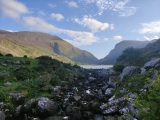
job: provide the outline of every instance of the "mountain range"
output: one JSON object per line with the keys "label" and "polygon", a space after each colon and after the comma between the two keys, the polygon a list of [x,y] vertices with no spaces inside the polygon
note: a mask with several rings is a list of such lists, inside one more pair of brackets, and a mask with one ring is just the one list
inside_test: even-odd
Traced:
{"label": "mountain range", "polygon": [[114,63],[119,56],[121,55],[122,51],[129,47],[138,48],[142,48],[146,46],[147,44],[155,42],[155,40],[151,41],[146,41],[126,40],[119,42],[121,43],[116,44],[114,49],[110,51],[110,53],[102,59],[98,60],[94,55],[84,50],[80,50],[80,49],[75,47],[69,43],[57,36],[54,36],[46,33],[38,32],[23,31],[19,32],[11,32],[3,30],[0,30],[0,53],[1,53],[5,54],[10,53],[15,56],[22,56],[26,55],[29,57],[47,56],[46,55],[64,62],[71,63],[78,62],[76,63],[93,64],[105,64]]}
{"label": "mountain range", "polygon": [[111,50],[107,56],[106,56],[102,59],[100,59],[99,63],[103,64],[107,64],[114,63],[118,57],[122,54],[123,50],[124,50],[129,47],[138,48],[143,48],[150,43],[152,43],[156,41],[157,40],[147,41],[143,41],[129,40],[125,40],[123,41],[122,41],[116,44],[114,49]]}
{"label": "mountain range", "polygon": [[22,56],[26,55],[29,57],[35,57],[45,55],[52,56],[52,57],[65,62],[76,62],[85,63],[94,64],[98,62],[98,60],[95,56],[88,52],[83,50],[81,50],[75,47],[69,43],[63,40],[57,36],[53,36],[49,34],[40,32],[31,32],[27,31],[19,32],[10,32],[2,30],[0,32],[0,52],[6,54],[6,53],[10,53],[15,56]]}

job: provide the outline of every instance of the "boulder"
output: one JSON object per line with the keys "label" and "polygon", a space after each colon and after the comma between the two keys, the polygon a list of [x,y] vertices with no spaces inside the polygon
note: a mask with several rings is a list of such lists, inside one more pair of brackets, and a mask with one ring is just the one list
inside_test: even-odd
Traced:
{"label": "boulder", "polygon": [[49,117],[46,119],[44,120],[65,120],[61,117],[57,116],[52,116],[50,117]]}
{"label": "boulder", "polygon": [[103,120],[105,118],[101,115],[95,115],[94,118],[94,120]]}
{"label": "boulder", "polygon": [[32,112],[32,109],[35,108],[36,100],[37,99],[30,99],[30,100],[26,102],[23,106],[22,110],[25,114],[26,113]]}
{"label": "boulder", "polygon": [[94,118],[94,114],[92,112],[88,111],[83,111],[82,116],[83,114],[83,118],[86,120],[89,120]]}
{"label": "boulder", "polygon": [[73,96],[74,100],[78,101],[79,100],[81,99],[81,96]]}
{"label": "boulder", "polygon": [[19,105],[23,104],[25,100],[25,96],[21,93],[17,92],[13,92],[8,94],[10,95],[8,96],[11,96],[12,100],[13,103],[17,105]]}
{"label": "boulder", "polygon": [[41,115],[52,115],[57,113],[58,111],[58,106],[53,100],[52,102],[49,98],[43,97],[41,97],[37,99],[36,108],[36,112]]}
{"label": "boulder", "polygon": [[22,105],[18,105],[20,106],[16,107],[14,115],[17,117],[17,116],[21,115],[22,107]]}
{"label": "boulder", "polygon": [[142,67],[141,70],[141,74],[146,72],[146,69]]}
{"label": "boulder", "polygon": [[108,96],[112,95],[112,92],[113,88],[108,88],[107,90],[106,88],[105,95]]}
{"label": "boulder", "polygon": [[156,58],[156,59],[146,62],[143,67],[147,69],[152,68],[157,64],[158,64],[158,63],[160,60],[160,58]]}
{"label": "boulder", "polygon": [[128,98],[135,99],[136,98],[135,94],[129,93],[128,96]]}
{"label": "boulder", "polygon": [[92,82],[96,80],[96,78],[92,77],[90,77],[88,78],[89,82]]}
{"label": "boulder", "polygon": [[100,107],[99,109],[100,103],[96,101],[95,101],[91,103],[91,108],[94,113],[95,111],[95,113],[100,111]]}
{"label": "boulder", "polygon": [[128,109],[129,109],[132,114],[133,115],[137,117],[138,117],[138,116],[140,112],[135,106],[133,103],[127,102],[127,105],[126,105]]}
{"label": "boulder", "polygon": [[5,115],[3,111],[0,111],[0,120],[5,120]]}
{"label": "boulder", "polygon": [[7,81],[4,85],[8,87],[12,85],[12,83],[8,82]]}
{"label": "boulder", "polygon": [[125,77],[133,75],[138,74],[141,72],[140,68],[136,66],[127,66],[129,67],[125,67],[120,75],[120,80],[123,81]]}
{"label": "boulder", "polygon": [[76,119],[77,120],[81,120],[82,116],[80,109],[77,107],[75,107],[71,105],[69,105],[66,110],[66,114],[68,115],[72,118]]}
{"label": "boulder", "polygon": [[113,80],[109,78],[109,81],[106,83],[111,87],[116,87],[117,83],[113,81],[111,81]]}

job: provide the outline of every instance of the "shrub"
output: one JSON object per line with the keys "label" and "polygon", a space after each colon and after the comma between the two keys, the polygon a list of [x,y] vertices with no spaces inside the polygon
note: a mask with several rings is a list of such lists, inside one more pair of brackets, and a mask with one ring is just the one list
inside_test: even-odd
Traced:
{"label": "shrub", "polygon": [[0,54],[0,57],[4,56],[1,52]]}
{"label": "shrub", "polygon": [[36,76],[36,72],[30,68],[28,67],[22,67],[19,69],[14,71],[14,74],[18,81],[19,80],[23,80],[33,78]]}
{"label": "shrub", "polygon": [[121,64],[114,64],[113,69],[114,70],[117,72],[120,72],[120,74],[123,70],[125,66]]}
{"label": "shrub", "polygon": [[4,55],[7,57],[13,57],[13,55],[9,53],[9,54]]}
{"label": "shrub", "polygon": [[58,86],[62,84],[61,81],[62,80],[58,77],[60,76],[58,76],[54,73],[51,74],[51,79],[50,84],[53,86],[59,85]]}

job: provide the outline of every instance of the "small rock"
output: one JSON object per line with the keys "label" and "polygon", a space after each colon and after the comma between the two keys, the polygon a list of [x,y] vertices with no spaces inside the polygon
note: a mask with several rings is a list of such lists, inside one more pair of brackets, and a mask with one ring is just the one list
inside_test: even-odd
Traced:
{"label": "small rock", "polygon": [[7,85],[7,87],[12,85],[12,83],[8,82],[4,84],[6,87]]}

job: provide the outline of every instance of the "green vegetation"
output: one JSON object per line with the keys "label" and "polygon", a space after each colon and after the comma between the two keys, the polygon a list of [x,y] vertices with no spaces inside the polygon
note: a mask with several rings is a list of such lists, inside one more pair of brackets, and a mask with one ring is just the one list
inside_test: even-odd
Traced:
{"label": "green vegetation", "polygon": [[81,68],[76,65],[72,66],[71,64],[64,63],[47,56],[41,56],[35,59],[33,59],[25,57],[2,56],[0,58],[0,101],[2,101],[5,103],[9,103],[11,107],[12,106],[13,106],[11,99],[8,95],[10,93],[15,91],[21,93],[25,96],[26,100],[28,100],[32,98],[36,98],[41,96],[45,96],[50,98],[54,92],[53,89],[54,86],[61,85],[62,81],[66,81],[66,84],[69,84],[72,79],[78,75],[78,68]]}
{"label": "green vegetation", "polygon": [[153,81],[150,79],[148,80],[152,81],[152,84],[148,84],[148,90],[147,92],[143,92],[137,96],[136,103],[135,101],[136,106],[140,109],[140,112],[139,119],[148,120],[154,119],[155,120],[159,120],[160,118],[160,79],[157,75],[157,77],[155,81]]}
{"label": "green vegetation", "polygon": [[[138,114],[138,119],[143,120],[152,120],[150,119],[159,120],[160,118],[160,72],[160,67],[158,66],[144,73],[131,76],[127,77],[122,81],[124,82],[118,82],[118,86],[114,92],[114,95],[115,93],[116,97],[120,97],[124,96],[127,98],[128,94],[131,93],[135,94],[136,95],[136,99],[134,101],[130,100],[129,101],[134,103],[136,106],[140,111],[139,116]],[[145,62],[146,62],[152,59],[160,57],[159,51],[160,51],[159,47],[160,43],[160,39],[153,43],[152,43],[146,46],[145,48],[141,49],[129,48],[125,49],[121,55],[119,57],[114,65],[113,69],[119,73],[121,73],[124,67],[129,66],[143,66]],[[120,90],[123,90],[123,92],[120,92]],[[145,88],[145,92],[144,90]]]}
{"label": "green vegetation", "polygon": [[137,93],[141,92],[139,90],[143,88],[143,86],[147,85],[147,84],[151,82],[148,80],[150,77],[151,76],[150,73],[142,73],[144,74],[140,74],[128,77],[122,82],[119,82],[119,87],[117,87],[117,89],[115,91],[116,96],[118,97],[122,97],[124,94],[121,94],[120,91],[121,90],[125,89],[126,93],[125,94],[132,93]]}

